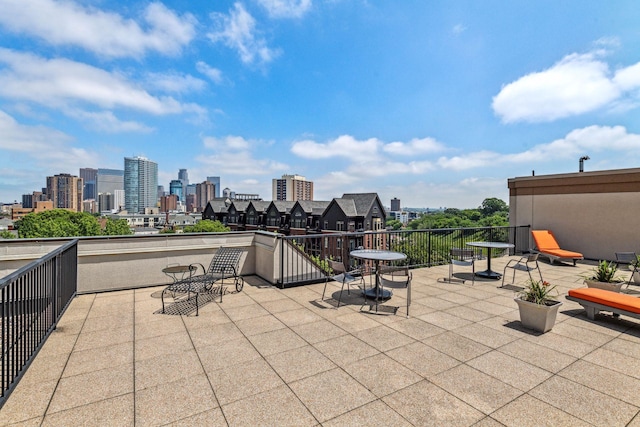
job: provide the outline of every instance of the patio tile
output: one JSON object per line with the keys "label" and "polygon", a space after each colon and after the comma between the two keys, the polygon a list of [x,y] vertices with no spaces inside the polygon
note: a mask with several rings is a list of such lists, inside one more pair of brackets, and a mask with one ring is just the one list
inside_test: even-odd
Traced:
{"label": "patio tile", "polygon": [[185,351],[186,349],[193,348],[193,345],[189,336],[186,332],[181,332],[144,339],[135,340],[134,348],[135,360],[137,361],[173,353]]}
{"label": "patio tile", "polygon": [[590,344],[599,347],[605,344],[614,338],[608,333],[603,332],[604,329],[599,331],[591,330],[583,326],[577,326],[568,322],[564,322],[554,326],[553,331],[554,333]]}
{"label": "patio tile", "polygon": [[445,426],[468,426],[479,420],[484,416],[481,412],[426,380],[424,380],[383,398],[384,402],[415,426],[432,426],[436,427]]}
{"label": "patio tile", "polygon": [[207,328],[188,329],[188,333],[196,349],[198,349],[222,342],[226,340],[232,340],[240,338],[244,336],[235,324],[231,322],[212,326]]}
{"label": "patio tile", "polygon": [[368,314],[357,311],[352,311],[352,312],[340,315],[334,319],[334,323],[341,328],[352,333],[366,329],[373,328],[379,326],[380,324],[376,319],[378,316]]}
{"label": "patio tile", "polygon": [[446,300],[442,298],[438,297],[429,297],[422,299],[417,299],[418,302],[430,308],[437,310],[445,310],[459,305],[455,302]]}
{"label": "patio tile", "polygon": [[421,340],[445,332],[445,329],[442,328],[424,320],[423,317],[417,318],[412,317],[389,325],[389,327],[410,337],[417,340]]}
{"label": "patio tile", "polygon": [[292,327],[292,330],[309,343],[313,344],[348,334],[345,330],[336,326],[328,320],[323,319],[316,322],[308,323]]}
{"label": "patio tile", "polygon": [[307,345],[307,343],[294,332],[291,330],[285,328],[248,337],[251,342],[262,355],[265,356],[282,352]]}
{"label": "patio tile", "polygon": [[133,363],[100,370],[99,370],[71,377],[61,378],[55,393],[48,408],[47,413],[52,413],[96,402],[113,397],[134,392],[133,375]]}
{"label": "patio tile", "polygon": [[484,311],[474,309],[470,306],[456,306],[443,311],[445,312],[474,322],[478,322],[486,319],[492,316]]}
{"label": "patio tile", "polygon": [[445,330],[452,330],[468,325],[472,323],[471,321],[453,315],[442,311],[435,311],[437,312],[428,313],[424,315],[418,316],[418,318],[428,323],[436,326]]}
{"label": "patio tile", "polygon": [[291,327],[322,320],[322,317],[318,315],[306,308],[299,308],[299,309],[280,312],[275,314],[274,316],[287,326]]}
{"label": "patio tile", "polygon": [[547,347],[557,351],[574,357],[579,358],[593,351],[596,347],[596,346],[572,339],[568,337],[554,333],[554,330],[541,335],[524,335],[523,339],[527,341]]}
{"label": "patio tile", "polygon": [[112,329],[109,329],[86,333],[80,335],[74,347],[74,351],[78,351],[110,346],[117,344],[134,341],[133,325],[129,325],[131,326]]}
{"label": "patio tile", "polygon": [[592,425],[561,410],[528,395],[523,395],[491,414],[490,416],[506,426],[521,427],[541,427],[546,426],[550,427],[561,426],[586,427]]}
{"label": "patio tile", "polygon": [[185,325],[181,318],[177,316],[167,316],[166,321],[146,322],[136,322],[135,327],[135,339],[143,339],[174,333],[186,331]]}
{"label": "patio tile", "polygon": [[219,369],[223,369],[229,366],[246,363],[261,358],[260,354],[246,337],[241,337],[233,340],[225,340],[207,347],[202,347],[198,349],[198,355],[201,363],[206,372],[210,372]]}
{"label": "patio tile", "polygon": [[516,340],[499,348],[499,351],[546,370],[550,372],[555,373],[575,362],[577,358],[537,344],[526,340]]}
{"label": "patio tile", "polygon": [[354,426],[372,425],[390,427],[409,427],[413,425],[400,415],[381,400],[374,401],[323,423],[323,427],[331,427]]}
{"label": "patio tile", "polygon": [[155,358],[146,359],[136,362],[135,369],[135,389],[136,391],[162,384],[170,383],[180,379],[192,376],[205,374],[203,370],[195,350],[187,350],[182,352],[159,356]]}
{"label": "patio tile", "polygon": [[240,320],[235,322],[236,325],[246,336],[257,335],[262,333],[276,330],[286,328],[286,325],[272,315],[263,316]]}
{"label": "patio tile", "polygon": [[456,367],[436,375],[431,378],[432,382],[477,409],[487,414],[489,414],[522,394],[520,390],[468,366],[464,365],[459,365]]}
{"label": "patio tile", "polygon": [[501,315],[505,313],[508,313],[517,309],[516,303],[509,297],[510,304],[501,304],[493,302],[486,300],[475,300],[471,303],[467,305],[476,310],[482,311],[492,316]]}
{"label": "patio tile", "polygon": [[315,418],[321,422],[337,417],[376,399],[374,395],[341,369],[337,368],[289,384],[294,393],[311,412]]}
{"label": "patio tile", "polygon": [[259,301],[263,308],[273,314],[282,312],[286,311],[299,309],[305,307],[297,302],[289,298],[284,298],[280,297],[280,298],[263,302]]}
{"label": "patio tile", "polygon": [[635,358],[640,359],[640,339],[636,340],[633,340],[631,335],[625,334],[616,339],[612,340],[603,346],[603,349],[614,351],[621,354],[626,356]]}
{"label": "patio tile", "polygon": [[467,362],[468,365],[522,391],[527,391],[541,383],[552,375],[552,373],[518,359],[507,355],[498,351],[491,351]]}
{"label": "patio tile", "polygon": [[129,364],[133,362],[133,342],[126,342],[110,346],[72,352],[64,371],[61,377],[68,377],[117,366],[125,364]]}
{"label": "patio tile", "polygon": [[266,360],[285,382],[291,382],[335,368],[335,364],[312,346],[308,345],[266,357]]}
{"label": "patio tile", "polygon": [[344,366],[350,364],[351,362],[375,355],[380,352],[378,350],[359,339],[351,335],[345,335],[333,339],[320,342],[314,345],[319,351],[339,366]]}
{"label": "patio tile", "polygon": [[516,338],[511,335],[477,323],[464,326],[456,329],[455,332],[460,335],[473,340],[490,347],[497,348],[515,340]]}
{"label": "patio tile", "polygon": [[12,423],[19,423],[23,422],[44,416],[50,401],[54,395],[58,381],[54,380],[52,381],[44,381],[40,383],[19,384],[5,403],[0,411],[0,425],[8,425]]}
{"label": "patio tile", "polygon": [[204,427],[213,426],[221,426],[227,424],[224,416],[220,408],[214,408],[179,420],[166,425],[173,427],[193,427],[200,426]]}
{"label": "patio tile", "polygon": [[274,389],[233,402],[222,407],[227,421],[230,426],[267,426],[290,427],[314,426],[318,425],[317,421],[309,411],[291,391],[288,387],[283,385]]}
{"label": "patio tile", "polygon": [[42,427],[50,426],[54,427],[59,426],[86,425],[84,426],[104,426],[123,427],[134,426],[134,393],[130,393],[123,395],[62,411],[48,414],[43,420]]}
{"label": "patio tile", "polygon": [[640,359],[625,355],[603,348],[599,348],[590,353],[583,358],[583,360],[602,366],[635,378],[640,379]]}
{"label": "patio tile", "polygon": [[432,348],[420,342],[416,342],[388,351],[386,354],[394,360],[425,378],[429,378],[441,372],[457,366],[459,362],[451,357]]}
{"label": "patio tile", "polygon": [[264,359],[256,359],[240,365],[232,365],[225,368],[207,372],[210,381],[216,396],[221,405],[223,405],[261,393],[265,391],[274,389],[284,384],[283,380],[277,374],[267,363]]}
{"label": "patio tile", "polygon": [[136,426],[155,426],[162,425],[187,418],[215,408],[219,406],[216,400],[210,385],[205,375],[199,375],[194,377],[184,378],[173,383],[163,384],[136,392],[135,409]]}
{"label": "patio tile", "polygon": [[371,357],[360,360],[344,367],[344,370],[362,384],[370,391],[380,398],[422,380],[423,378],[388,356],[382,354],[378,354]]}
{"label": "patio tile", "polygon": [[637,414],[638,408],[623,402],[614,397],[609,396],[585,386],[558,376],[554,376],[539,386],[530,391],[529,394],[574,416],[594,425],[619,426],[624,426]]}
{"label": "patio tile", "polygon": [[54,354],[49,356],[36,357],[29,367],[20,381],[21,385],[37,384],[54,380],[58,380],[61,376],[69,359],[69,354]]}
{"label": "patio tile", "polygon": [[402,334],[400,334],[395,330],[387,326],[382,325],[354,333],[355,336],[370,345],[382,352],[408,344],[415,341],[414,339]]}
{"label": "patio tile", "polygon": [[427,338],[421,341],[431,347],[460,361],[466,361],[492,350],[491,348],[475,341],[467,338],[458,334],[454,331],[448,331],[444,333]]}
{"label": "patio tile", "polygon": [[243,305],[239,306],[229,306],[225,305],[222,309],[232,321],[236,322],[240,320],[253,318],[257,317],[261,317],[269,314],[267,310],[256,304],[252,303],[252,304]]}
{"label": "patio tile", "polygon": [[[578,361],[560,372],[559,375],[563,377],[579,383],[599,391],[610,396],[616,397],[620,400],[631,404],[640,407],[640,395],[637,390],[640,390],[640,379],[634,378],[626,373],[622,373],[582,360]],[[610,364],[617,364],[618,360],[611,360]]]}

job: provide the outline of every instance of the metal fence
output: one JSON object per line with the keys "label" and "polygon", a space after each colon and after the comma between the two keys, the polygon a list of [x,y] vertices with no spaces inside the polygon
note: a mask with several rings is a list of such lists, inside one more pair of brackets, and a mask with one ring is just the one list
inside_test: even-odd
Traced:
{"label": "metal fence", "polygon": [[[479,241],[504,242],[514,244],[514,248],[510,249],[507,254],[523,253],[529,250],[529,234],[530,226],[519,226],[517,227],[488,227],[412,230],[384,231],[352,233],[326,233],[311,235],[287,236],[279,236],[280,272],[278,283],[279,287],[285,287],[317,282],[325,278],[327,269],[325,260],[328,258],[344,262],[348,266],[359,261],[350,258],[349,253],[357,248],[390,250],[404,253],[408,256],[403,263],[411,268],[428,267],[449,263],[449,249],[454,248],[464,248],[468,242]],[[494,250],[492,256],[503,255],[504,250]],[[473,248],[479,252],[487,249]]]}
{"label": "metal fence", "polygon": [[62,314],[76,293],[77,287],[77,239],[67,243],[41,258],[0,279],[0,334],[2,350],[0,357],[0,406],[2,406],[56,325]]}

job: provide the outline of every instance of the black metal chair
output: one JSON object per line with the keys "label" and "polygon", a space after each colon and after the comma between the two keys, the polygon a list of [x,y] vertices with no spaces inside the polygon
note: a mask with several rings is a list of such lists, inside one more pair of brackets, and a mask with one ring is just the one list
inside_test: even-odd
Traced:
{"label": "black metal chair", "polygon": [[239,248],[228,248],[220,247],[214,255],[208,269],[205,269],[204,265],[199,263],[190,264],[190,267],[202,267],[203,274],[191,276],[177,281],[165,288],[161,294],[162,304],[162,312],[165,312],[164,296],[166,292],[171,292],[175,298],[176,294],[187,295],[187,300],[190,299],[192,294],[195,296],[196,310],[196,317],[198,314],[198,295],[202,293],[219,294],[222,303],[222,297],[226,290],[225,283],[225,279],[231,279],[238,293],[242,290],[244,283],[244,279],[239,274],[239,264],[244,250]]}
{"label": "black metal chair", "polygon": [[337,308],[339,308],[341,302],[344,286],[347,285],[348,294],[350,294],[350,285],[359,282],[362,284],[362,291],[365,291],[366,284],[360,270],[345,271],[347,270],[343,262],[326,259],[330,270],[326,277],[325,284],[322,296],[322,302],[324,299],[328,281],[333,280],[341,283],[341,288],[338,300]]}
{"label": "black metal chair", "polygon": [[539,266],[538,261],[539,253],[534,253],[523,256],[519,260],[513,259],[509,260],[504,269],[503,274],[501,287],[504,287],[504,282],[507,268],[513,269],[513,275],[512,282],[515,283],[515,277],[516,271],[524,271],[528,273],[530,280],[533,280],[532,276],[531,271],[536,270],[538,271],[540,277],[540,281],[543,281],[542,275]]}
{"label": "black metal chair", "polygon": [[[461,248],[451,248],[450,251],[449,276],[448,281],[452,283],[453,271],[453,267],[457,266],[472,267],[472,286],[475,282],[475,263],[476,257],[475,253],[473,249]],[[460,279],[463,283],[464,283],[464,279]]]}
{"label": "black metal chair", "polygon": [[[379,277],[380,287],[383,289],[387,288],[394,289],[407,289],[406,300],[406,314],[409,318],[409,310],[411,303],[411,285],[412,275],[407,266],[385,266],[380,268]],[[375,299],[376,309],[377,311],[378,299]],[[394,311],[397,310],[398,306]]]}
{"label": "black metal chair", "polygon": [[640,274],[640,263],[637,254],[634,252],[615,252],[616,260],[617,264],[628,264],[631,274],[627,283],[627,288],[632,282],[637,285],[640,285],[637,281],[633,280],[636,273]]}

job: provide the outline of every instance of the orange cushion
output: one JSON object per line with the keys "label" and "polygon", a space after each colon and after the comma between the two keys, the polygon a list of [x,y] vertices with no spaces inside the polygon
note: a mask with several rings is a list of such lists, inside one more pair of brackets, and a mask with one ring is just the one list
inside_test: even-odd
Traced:
{"label": "orange cushion", "polygon": [[560,249],[559,245],[556,240],[552,232],[548,230],[532,230],[531,232],[537,247],[540,250],[556,249]]}
{"label": "orange cushion", "polygon": [[627,294],[618,293],[597,288],[580,288],[578,289],[569,290],[568,294],[573,297],[584,300],[635,313],[640,314],[640,299]]}
{"label": "orange cushion", "polygon": [[578,258],[582,259],[583,258],[583,254],[575,252],[565,250],[561,249],[543,249],[545,250],[540,249],[540,252],[543,253],[552,255],[556,256],[560,258]]}

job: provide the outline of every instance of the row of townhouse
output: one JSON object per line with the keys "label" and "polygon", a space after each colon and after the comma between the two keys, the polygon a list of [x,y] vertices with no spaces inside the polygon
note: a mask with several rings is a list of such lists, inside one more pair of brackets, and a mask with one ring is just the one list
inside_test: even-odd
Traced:
{"label": "row of townhouse", "polygon": [[317,239],[308,238],[304,240],[307,252],[323,258],[329,254],[339,260],[356,247],[375,248],[383,247],[384,242],[378,241],[383,237],[374,233],[353,237],[344,242],[340,239],[330,239],[327,234],[339,232],[372,232],[384,230],[386,226],[386,213],[377,193],[350,193],[329,201],[233,201],[226,199],[216,199],[209,201],[202,214],[202,219],[217,220],[229,227],[233,231],[263,230],[293,236],[304,236],[315,235]]}

